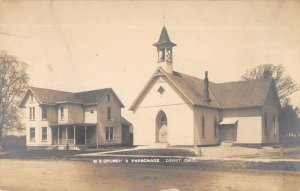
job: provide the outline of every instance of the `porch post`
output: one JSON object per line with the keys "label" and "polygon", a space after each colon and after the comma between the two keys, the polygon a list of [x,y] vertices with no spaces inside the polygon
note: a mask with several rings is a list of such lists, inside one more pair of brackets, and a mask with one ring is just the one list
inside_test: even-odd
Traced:
{"label": "porch post", "polygon": [[87,132],[87,127],[85,125],[85,144],[87,144],[87,135],[86,130]]}
{"label": "porch post", "polygon": [[74,145],[76,145],[76,132],[75,134],[76,131],[75,124],[73,128],[74,134]]}
{"label": "porch post", "polygon": [[68,126],[66,126],[66,144],[68,144]]}
{"label": "porch post", "polygon": [[98,148],[99,143],[98,140],[98,130],[97,132],[98,128],[98,125],[96,125],[96,131],[95,129],[96,133],[96,138],[97,150]]}
{"label": "porch post", "polygon": [[59,146],[59,134],[60,136],[59,132],[60,134],[60,129],[58,125],[57,129],[58,127],[58,132],[57,143]]}

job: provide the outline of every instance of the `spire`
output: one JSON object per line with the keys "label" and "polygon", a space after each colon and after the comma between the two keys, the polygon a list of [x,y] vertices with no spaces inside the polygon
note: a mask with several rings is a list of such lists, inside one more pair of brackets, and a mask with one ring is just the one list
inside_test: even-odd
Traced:
{"label": "spire", "polygon": [[167,30],[165,26],[163,26],[158,42],[153,44],[154,46],[159,47],[165,45],[170,46],[168,47],[172,47],[176,46],[176,44],[172,42],[171,41],[168,34]]}

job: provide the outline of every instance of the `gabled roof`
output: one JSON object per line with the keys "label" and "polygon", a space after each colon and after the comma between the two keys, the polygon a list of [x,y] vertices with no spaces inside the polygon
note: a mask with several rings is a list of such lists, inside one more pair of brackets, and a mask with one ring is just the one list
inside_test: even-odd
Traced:
{"label": "gabled roof", "polygon": [[[209,103],[206,102],[203,94],[204,90],[204,80],[198,78],[174,71],[172,74],[171,74],[164,72],[167,77],[176,85],[191,102],[194,105],[201,105],[209,107],[214,107],[219,108],[220,106],[218,102],[209,89],[211,97],[210,95],[211,102]],[[209,86],[214,83],[210,82],[209,81]]]}
{"label": "gabled roof", "polygon": [[168,34],[167,30],[165,26],[163,26],[158,42],[153,44],[155,46],[165,45],[176,46],[176,44],[172,42],[171,41]]}
{"label": "gabled roof", "polygon": [[214,84],[211,85],[210,88],[223,109],[228,108],[250,107],[261,106],[265,105],[267,95],[270,89],[272,80],[270,79],[261,79],[257,80],[240,81],[224,83]]}
{"label": "gabled roof", "polygon": [[97,103],[102,99],[109,93],[111,93],[115,96],[121,107],[124,107],[123,103],[120,100],[115,93],[112,88],[109,88],[101,89],[75,93],[63,91],[49,89],[33,87],[30,87],[29,89],[20,103],[21,108],[24,104],[26,98],[31,92],[40,104],[48,104],[53,105],[61,103],[73,103],[87,105],[92,105]]}
{"label": "gabled roof", "polygon": [[[242,81],[223,83],[216,84],[218,83],[209,82],[209,90],[211,102],[206,102],[203,95],[204,89],[204,80],[191,76],[177,72],[173,71],[172,74],[165,72],[160,66],[156,72],[160,76],[165,76],[182,94],[193,105],[215,108],[222,109],[237,108],[250,107],[263,106],[266,101],[267,95],[270,90],[272,82],[272,79],[251,80],[247,81]],[[152,77],[145,87],[134,102],[130,108],[130,110],[134,110],[136,106],[140,103],[140,100],[153,80],[157,79],[157,75],[153,75]]]}

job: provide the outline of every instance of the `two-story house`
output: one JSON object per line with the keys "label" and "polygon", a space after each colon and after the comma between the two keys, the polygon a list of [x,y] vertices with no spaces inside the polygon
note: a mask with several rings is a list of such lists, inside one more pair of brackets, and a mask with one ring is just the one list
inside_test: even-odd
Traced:
{"label": "two-story house", "polygon": [[28,148],[35,147],[41,148],[42,147],[65,149],[77,149],[83,145],[87,146],[112,145],[130,144],[130,130],[128,122],[121,115],[121,110],[124,106],[116,94],[111,88],[88,91],[75,93],[48,89],[34,87],[30,87],[20,103],[20,107],[24,108],[26,120],[26,143]]}

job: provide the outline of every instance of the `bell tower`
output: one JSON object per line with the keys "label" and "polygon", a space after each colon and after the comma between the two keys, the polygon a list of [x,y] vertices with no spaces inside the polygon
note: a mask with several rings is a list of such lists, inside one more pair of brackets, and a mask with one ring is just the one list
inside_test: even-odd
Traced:
{"label": "bell tower", "polygon": [[153,44],[156,48],[157,46],[158,59],[158,63],[166,72],[171,73],[173,72],[173,55],[172,48],[177,45],[171,41],[169,37],[168,33],[165,26],[163,26],[158,42]]}

